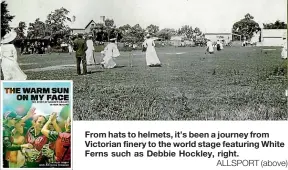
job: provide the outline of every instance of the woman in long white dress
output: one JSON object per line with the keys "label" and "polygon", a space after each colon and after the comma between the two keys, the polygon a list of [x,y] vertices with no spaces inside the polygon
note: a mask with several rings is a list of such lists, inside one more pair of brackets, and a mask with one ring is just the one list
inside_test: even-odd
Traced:
{"label": "woman in long white dress", "polygon": [[207,51],[209,53],[212,54],[214,53],[214,50],[213,45],[210,39],[208,39],[206,46],[207,46],[206,49],[205,55]]}
{"label": "woman in long white dress", "polygon": [[88,39],[86,42],[88,49],[86,51],[86,55],[87,65],[91,65],[96,64],[94,60],[93,51],[94,53],[94,45],[92,39],[92,38],[90,35]]}
{"label": "woman in long white dress", "polygon": [[224,40],[223,39],[220,43],[220,50],[223,50],[224,49],[224,45],[222,44],[224,44]]}
{"label": "woman in long white dress", "polygon": [[148,33],[147,38],[144,42],[144,46],[146,47],[146,62],[147,66],[151,67],[156,66],[161,66],[161,63],[157,55],[155,48],[155,44],[153,39],[151,39],[149,34]]}
{"label": "woman in long white dress", "polygon": [[0,50],[1,56],[0,54],[1,62],[1,66],[3,74],[4,80],[14,80],[18,81],[25,80],[27,79],[27,75],[22,71],[17,62],[17,51],[15,47],[11,42],[16,38],[17,34],[15,31],[11,31],[11,32],[5,35],[1,41],[1,46]]}
{"label": "woman in long white dress", "polygon": [[73,51],[72,42],[70,41],[68,45],[68,50],[70,55],[71,55]]}
{"label": "woman in long white dress", "polygon": [[255,33],[251,39],[250,44],[253,46],[257,46],[257,42],[259,41],[259,36],[256,34]]}
{"label": "woman in long white dress", "polygon": [[103,68],[109,68],[107,69],[113,68],[117,65],[116,64],[114,60],[114,58],[118,57],[119,55],[120,57],[120,53],[118,49],[116,44],[115,43],[116,38],[112,38],[114,39],[110,39],[110,43],[105,47],[104,51],[100,52],[104,55],[103,62],[102,60],[101,64]]}

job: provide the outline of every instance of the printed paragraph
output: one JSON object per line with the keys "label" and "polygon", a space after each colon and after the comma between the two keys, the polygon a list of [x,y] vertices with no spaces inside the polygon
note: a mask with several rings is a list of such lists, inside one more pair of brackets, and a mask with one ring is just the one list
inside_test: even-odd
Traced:
{"label": "printed paragraph", "polygon": [[[229,158],[238,159],[244,155],[240,155],[239,151],[244,148],[256,150],[264,148],[284,148],[286,144],[282,141],[278,141],[270,140],[271,136],[269,133],[246,132],[236,133],[230,133],[218,131],[212,133],[184,131],[176,131],[172,133],[168,132],[150,132],[152,131],[144,132],[111,132],[111,131],[100,133],[96,133],[89,131],[85,131],[85,157],[141,157],[145,158],[150,157],[156,157],[193,158],[204,158],[211,159],[215,158],[224,160]],[[220,165],[222,162],[218,162]]]}

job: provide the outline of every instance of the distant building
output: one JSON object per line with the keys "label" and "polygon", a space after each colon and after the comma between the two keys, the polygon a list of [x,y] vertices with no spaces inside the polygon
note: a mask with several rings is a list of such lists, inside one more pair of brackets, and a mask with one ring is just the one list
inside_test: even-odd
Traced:
{"label": "distant building", "polygon": [[71,24],[69,25],[71,30],[71,34],[76,34],[80,33],[84,34],[85,33],[89,33],[91,32],[91,28],[95,27],[97,23],[101,23],[105,24],[104,23],[105,19],[105,16],[101,16],[99,21],[96,23],[97,22],[94,22],[98,20],[93,20],[93,19],[89,21],[78,20],[77,21],[75,16],[73,16],[73,19]]}
{"label": "distant building", "polygon": [[217,42],[217,40],[225,40],[223,41],[228,42],[232,41],[232,33],[205,33],[204,35],[206,39],[209,39],[213,42]]}
{"label": "distant building", "polygon": [[262,29],[261,32],[261,42],[257,44],[260,46],[281,46],[283,43],[283,36],[287,37],[287,29]]}
{"label": "distant building", "polygon": [[185,36],[172,36],[170,39],[170,43],[174,46],[179,46],[184,45],[184,42]]}
{"label": "distant building", "polygon": [[175,36],[171,36],[170,40],[173,41],[180,41],[185,39],[185,36],[179,35],[180,36],[176,35]]}

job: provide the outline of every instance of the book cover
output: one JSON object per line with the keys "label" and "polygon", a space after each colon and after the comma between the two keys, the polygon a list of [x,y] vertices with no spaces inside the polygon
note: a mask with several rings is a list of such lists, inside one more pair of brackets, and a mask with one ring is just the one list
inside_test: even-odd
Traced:
{"label": "book cover", "polygon": [[1,150],[3,155],[1,158],[1,165],[4,169],[17,168],[33,169],[38,168],[57,168],[72,169],[72,124],[73,116],[72,112],[73,108],[73,85],[72,81],[1,81],[1,112],[2,118],[1,125],[2,129],[1,138]]}

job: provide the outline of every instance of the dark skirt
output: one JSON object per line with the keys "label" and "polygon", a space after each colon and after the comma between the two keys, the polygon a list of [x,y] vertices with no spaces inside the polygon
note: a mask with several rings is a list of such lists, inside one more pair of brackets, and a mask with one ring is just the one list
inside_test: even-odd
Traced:
{"label": "dark skirt", "polygon": [[220,45],[221,44],[217,44],[217,51],[220,51],[221,50]]}

